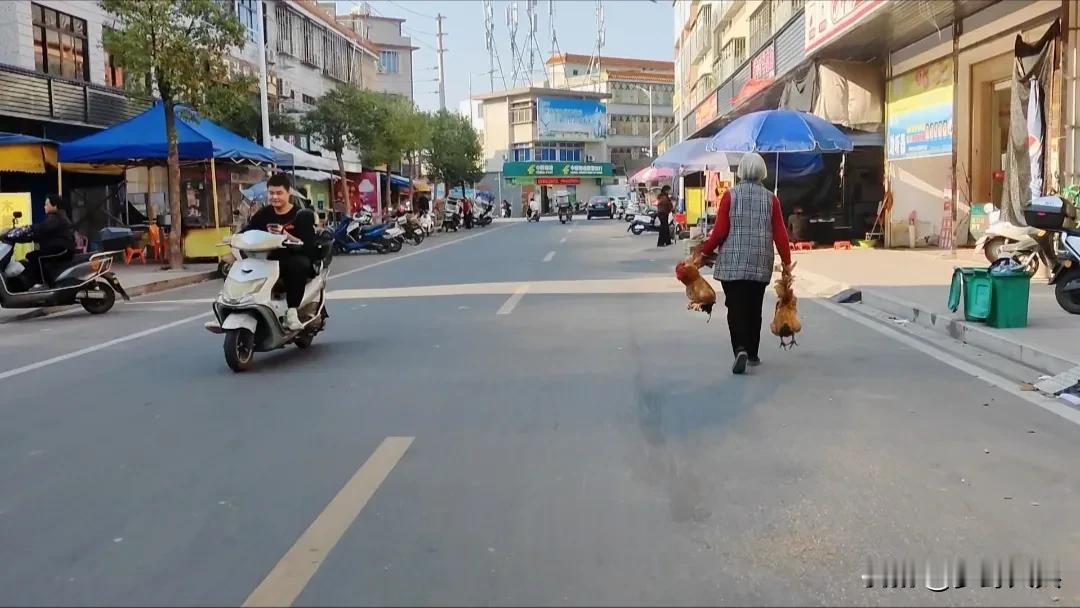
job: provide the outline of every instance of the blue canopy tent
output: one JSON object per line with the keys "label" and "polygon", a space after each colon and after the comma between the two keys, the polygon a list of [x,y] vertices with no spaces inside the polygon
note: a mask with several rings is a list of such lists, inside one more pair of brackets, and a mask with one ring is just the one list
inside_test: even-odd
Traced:
{"label": "blue canopy tent", "polygon": [[[164,105],[157,101],[152,107],[137,116],[94,134],[59,146],[59,168],[63,163],[132,164],[162,163],[169,157]],[[211,184],[215,230],[220,228],[215,160],[222,159],[236,162],[247,161],[255,163],[277,164],[282,159],[281,154],[237,135],[200,116],[187,106],[177,106],[175,122],[179,160],[199,161],[210,160]]]}

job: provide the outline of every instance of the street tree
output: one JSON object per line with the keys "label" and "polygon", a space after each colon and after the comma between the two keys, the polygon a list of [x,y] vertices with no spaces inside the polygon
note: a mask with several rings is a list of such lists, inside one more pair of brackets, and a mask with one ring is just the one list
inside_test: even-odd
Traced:
{"label": "street tree", "polygon": [[361,151],[370,150],[378,134],[378,124],[382,111],[379,101],[374,92],[347,85],[342,85],[317,99],[315,105],[300,121],[304,131],[319,140],[322,147],[334,153],[338,164],[346,210],[350,208],[349,191],[344,164],[343,153],[346,148],[351,148]]}
{"label": "street tree", "polygon": [[[377,92],[375,96],[379,110],[379,120],[375,122],[376,133],[370,149],[365,150],[365,160],[373,165],[386,164],[388,172],[395,165],[401,166],[405,158],[422,149],[426,143],[426,124],[425,115],[419,111],[411,100],[398,95]],[[387,187],[384,200],[389,203],[390,193]]]}
{"label": "street tree", "polygon": [[230,49],[242,45],[245,38],[245,29],[224,3],[214,0],[100,0],[101,9],[117,18],[117,29],[106,29],[104,36],[104,47],[121,67],[133,74],[149,74],[163,106],[168,144],[168,195],[172,229],[170,233],[169,264],[172,268],[182,268],[183,256],[181,236],[182,208],[180,193],[180,168],[177,143],[176,114],[178,104],[187,104],[197,111],[205,107],[207,93],[212,84],[227,79],[226,67],[222,59]]}
{"label": "street tree", "polygon": [[432,177],[445,184],[447,196],[451,184],[461,184],[463,188],[466,181],[473,180],[482,175],[482,151],[478,135],[467,118],[459,114],[441,110],[430,119],[430,142],[428,151]]}
{"label": "street tree", "polygon": [[[225,81],[214,83],[207,89],[206,102],[203,113],[208,118],[225,128],[246,138],[257,141],[262,140],[261,117],[258,107],[258,96],[257,81],[256,77],[235,75]],[[290,135],[298,132],[298,124],[288,115],[271,109],[269,119],[271,132],[280,135]],[[260,142],[265,146],[269,147],[269,142]]]}

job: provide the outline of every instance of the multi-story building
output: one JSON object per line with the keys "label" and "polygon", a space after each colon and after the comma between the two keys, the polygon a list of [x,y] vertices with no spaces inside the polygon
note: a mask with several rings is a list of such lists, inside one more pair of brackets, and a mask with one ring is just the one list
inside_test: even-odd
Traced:
{"label": "multi-story building", "polygon": [[133,98],[125,93],[123,74],[102,47],[103,31],[113,20],[96,2],[75,2],[55,0],[10,0],[2,4],[6,17],[0,21],[0,131],[14,131],[62,140],[72,139],[131,117],[147,107],[149,100]]}
{"label": "multi-story building", "polygon": [[674,92],[674,66],[673,62],[601,56],[595,64],[594,58],[587,55],[565,53],[552,56],[547,61],[548,78],[551,87],[582,91],[595,91],[607,94],[606,107],[609,123],[606,141],[610,160],[617,175],[629,176],[651,162],[661,135],[667,132],[674,123],[672,100]]}
{"label": "multi-story building", "polygon": [[[405,19],[374,14],[366,3],[360,3],[346,15],[337,15],[337,20],[356,32],[378,52],[378,70],[371,88],[414,99],[414,83],[413,52],[419,48],[413,45],[410,37],[404,34],[403,27]],[[331,11],[336,6],[336,2],[321,2],[320,4]]]}
{"label": "multi-story building", "polygon": [[607,148],[607,112],[603,101],[609,97],[607,93],[538,87],[523,87],[517,89],[494,92],[474,97],[481,103],[484,129],[483,148],[485,176],[480,186],[499,200],[509,200],[517,210],[520,204],[534,195],[539,196],[544,209],[549,210],[555,197],[564,196],[573,201],[581,201],[603,192],[604,185],[615,182]]}

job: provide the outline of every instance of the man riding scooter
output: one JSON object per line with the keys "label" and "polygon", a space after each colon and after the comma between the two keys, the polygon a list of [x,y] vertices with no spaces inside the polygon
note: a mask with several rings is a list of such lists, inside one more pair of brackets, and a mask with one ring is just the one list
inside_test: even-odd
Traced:
{"label": "man riding scooter", "polygon": [[69,218],[60,207],[60,195],[50,193],[43,204],[47,218],[31,227],[31,232],[34,242],[38,244],[38,249],[27,253],[25,277],[34,290],[52,282],[52,268],[70,260],[74,257],[75,243],[74,235]]}
{"label": "man riding scooter", "polygon": [[303,299],[306,283],[313,275],[313,261],[316,257],[317,247],[313,213],[303,212],[290,200],[291,180],[286,173],[276,173],[267,180],[268,205],[256,212],[241,232],[260,230],[276,234],[287,233],[303,242],[303,248],[299,251],[284,249],[272,253],[270,258],[278,261],[282,279],[285,288],[287,309],[284,324],[288,330],[297,331],[303,327],[296,311]]}

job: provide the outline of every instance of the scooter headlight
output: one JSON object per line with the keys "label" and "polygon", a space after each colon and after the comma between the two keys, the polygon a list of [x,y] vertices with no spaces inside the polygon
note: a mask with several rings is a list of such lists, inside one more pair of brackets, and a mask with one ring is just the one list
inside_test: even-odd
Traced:
{"label": "scooter headlight", "polygon": [[251,281],[240,281],[232,279],[226,280],[222,289],[222,297],[225,301],[232,302],[237,302],[245,298],[258,292],[264,285],[267,279],[263,278]]}

